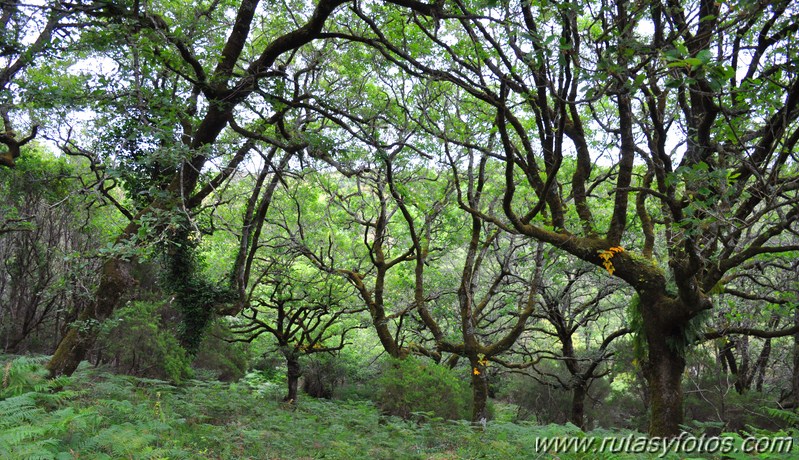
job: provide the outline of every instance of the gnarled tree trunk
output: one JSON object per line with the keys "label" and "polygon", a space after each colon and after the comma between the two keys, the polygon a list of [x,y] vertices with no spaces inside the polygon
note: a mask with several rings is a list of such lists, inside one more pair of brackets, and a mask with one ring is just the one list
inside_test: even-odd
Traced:
{"label": "gnarled tree trunk", "polygon": [[683,422],[683,394],[681,382],[686,363],[684,358],[681,354],[671,350],[668,344],[670,338],[665,334],[659,334],[654,337],[647,337],[649,355],[644,374],[649,386],[650,402],[650,419],[649,434],[653,436],[670,437],[677,436],[680,431],[680,426]]}
{"label": "gnarled tree trunk", "polygon": [[648,383],[650,399],[650,415],[649,436],[674,437],[679,435],[683,421],[683,400],[682,377],[686,364],[683,345],[684,333],[690,317],[678,314],[685,309],[681,302],[665,297],[654,301],[642,299],[642,316],[647,348],[647,356],[643,366],[644,375]]}
{"label": "gnarled tree trunk", "polygon": [[473,394],[472,423],[484,426],[488,419],[487,401],[488,397],[488,383],[485,363],[481,362],[479,358],[470,359],[472,366],[472,386]]}
{"label": "gnarled tree trunk", "polygon": [[136,282],[131,274],[134,263],[120,258],[112,258],[105,261],[102,267],[100,282],[94,304],[90,308],[86,308],[80,313],[76,322],[72,324],[66,335],[59,344],[47,367],[51,377],[56,377],[62,375],[71,375],[93,346],[97,336],[100,323],[112,315],[114,311],[124,303],[125,295]]}
{"label": "gnarled tree trunk", "polygon": [[298,355],[294,351],[289,350],[283,352],[287,365],[287,385],[288,389],[287,394],[284,399],[284,401],[290,404],[296,403],[298,395],[298,385],[299,379],[302,373]]}

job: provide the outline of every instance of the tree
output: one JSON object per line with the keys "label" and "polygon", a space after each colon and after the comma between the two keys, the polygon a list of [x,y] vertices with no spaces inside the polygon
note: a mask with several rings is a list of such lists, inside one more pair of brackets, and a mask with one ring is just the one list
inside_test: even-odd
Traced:
{"label": "tree", "polygon": [[[528,356],[520,367],[529,364],[532,370],[531,377],[543,384],[572,392],[569,421],[582,429],[586,429],[585,412],[585,401],[592,383],[606,376],[611,371],[607,364],[614,355],[612,346],[615,340],[631,333],[621,315],[628,301],[623,284],[611,282],[604,285],[591,278],[602,274],[596,272],[594,267],[561,261],[554,251],[548,251],[550,260],[544,269],[544,277],[547,281],[541,289],[542,305],[533,314],[526,332],[534,337],[523,337],[521,352]],[[544,365],[553,361],[559,363],[566,369],[568,379],[563,379],[547,370],[552,367]],[[541,335],[546,339],[554,339],[553,345],[541,344]],[[586,338],[582,344],[576,340],[581,336]],[[526,344],[531,340],[534,348]]]}
{"label": "tree", "polygon": [[[470,364],[473,394],[473,422],[484,424],[487,419],[488,379],[487,367],[490,361],[503,363],[500,356],[511,348],[524,331],[528,320],[537,308],[543,278],[543,246],[530,247],[512,236],[508,237],[500,230],[472,213],[469,239],[457,294],[462,342],[451,345],[439,344],[445,350],[467,358]],[[469,182],[468,201],[472,209],[480,209],[484,186],[486,182],[485,163],[481,162],[476,183]],[[435,323],[432,319],[426,319],[426,323],[432,330]]]}
{"label": "tree", "polygon": [[[719,306],[713,322],[716,330],[707,331],[702,339],[720,342],[718,353],[724,373],[728,372],[733,376],[735,389],[740,395],[752,389],[762,393],[772,349],[772,340],[794,334],[797,330],[794,318],[797,305],[796,288],[792,285],[797,266],[796,260],[789,262],[767,256],[754,260],[746,271],[737,271],[726,277],[723,290],[718,297]],[[756,353],[752,339],[760,338],[764,341],[760,351]]]}
{"label": "tree", "polygon": [[232,332],[241,336],[238,340],[251,342],[263,334],[270,334],[275,340],[277,348],[287,362],[287,391],[284,401],[294,404],[297,400],[298,381],[302,373],[300,357],[314,354],[337,352],[345,346],[347,333],[361,327],[359,319],[350,317],[365,310],[361,307],[351,306],[348,299],[351,295],[341,284],[339,278],[319,272],[297,256],[291,257],[284,254],[276,258],[260,256],[265,261],[253,283],[250,293],[249,308],[242,313],[242,323],[233,325]]}
{"label": "tree", "polygon": [[[290,244],[320,270],[345,278],[357,291],[384,348],[392,357],[403,358],[412,353],[428,356],[439,363],[448,353],[453,367],[461,356],[467,359],[473,391],[473,422],[483,423],[488,419],[488,368],[490,361],[501,362],[500,356],[509,350],[524,330],[527,320],[536,308],[541,275],[541,246],[531,247],[524,241],[454,207],[451,199],[452,183],[441,171],[419,168],[406,161],[405,145],[401,144],[388,153],[385,145],[373,145],[379,152],[377,159],[347,181],[336,173],[306,175],[306,181],[318,184],[319,198],[307,190],[291,194],[294,204],[278,223],[290,240]],[[485,180],[484,170],[470,195],[472,204],[479,207],[482,184]],[[319,209],[319,200],[330,203]]]}
{"label": "tree", "polygon": [[[444,121],[425,121],[435,136],[454,150],[475,142],[445,128],[464,124],[444,103],[475,107],[482,113],[493,112],[493,120],[465,116],[469,127],[499,136],[499,150],[491,147],[489,135],[477,139],[489,161],[505,167],[504,181],[494,187],[503,204],[502,213],[488,215],[462,199],[464,209],[506,230],[551,244],[626,281],[638,293],[644,371],[651,393],[650,435],[675,436],[682,421],[681,377],[685,366],[684,351],[701,328],[701,319],[713,305],[711,295],[725,276],[761,254],[781,255],[797,249],[796,245],[778,241],[779,234],[796,231],[799,178],[795,167],[799,86],[796,70],[795,33],[799,26],[794,2],[743,6],[706,1],[684,4],[616,2],[614,6],[595,2],[503,2],[490,6],[452,2],[434,19],[421,17],[398,21],[396,9],[357,5],[352,10],[368,28],[343,32],[339,36],[371,46],[399,70],[438,90]],[[602,214],[607,199],[601,189],[610,194],[610,214]],[[562,168],[566,158],[574,158],[576,168]],[[600,156],[606,166],[593,165]]]}
{"label": "tree", "polygon": [[[130,58],[124,53],[121,87],[128,89],[118,111],[123,119],[121,136],[112,134],[113,144],[134,167],[124,167],[129,184],[133,179],[148,187],[142,200],[133,200],[133,208],[114,202],[131,221],[120,233],[116,245],[123,249],[104,263],[94,308],[84,310],[78,320],[90,327],[74,328],[64,338],[48,366],[53,375],[70,374],[92,344],[97,331],[93,325],[109,316],[118,306],[133,283],[131,272],[136,256],[124,247],[134,247],[148,239],[174,240],[178,248],[191,233],[194,218],[212,192],[229,179],[260,144],[273,145],[292,154],[309,147],[287,130],[284,122],[291,100],[290,76],[285,72],[296,70],[293,81],[300,81],[309,71],[298,49],[322,37],[325,25],[344,0],[321,0],[311,8],[296,9],[287,4],[282,14],[260,11],[258,0],[244,0],[238,3],[214,2],[170,15],[173,9],[169,3],[121,5],[106,3],[91,11],[92,17],[104,19],[113,35],[100,40],[111,54],[130,49]],[[220,299],[205,299],[192,307],[212,308],[231,314],[244,308],[242,297],[231,302],[224,288]],[[88,148],[70,139],[63,146],[66,152],[90,157],[98,168],[108,152],[94,152],[93,148],[104,143],[92,142]],[[396,2],[427,16],[432,13],[428,5],[403,0]],[[142,128],[145,135],[130,142],[130,127]],[[241,293],[246,281],[235,277],[231,291]],[[221,37],[215,24],[228,24],[230,16],[234,19]],[[205,32],[209,32],[209,39],[190,46]],[[247,254],[249,245],[245,239],[243,250]],[[245,273],[233,266],[232,273]]]}
{"label": "tree", "polygon": [[[253,144],[242,142],[231,156],[213,149],[234,114],[234,110],[255,92],[262,80],[279,77],[283,73],[271,68],[281,56],[298,48],[318,37],[325,22],[341,1],[321,0],[302,25],[288,25],[268,31],[254,52],[248,46],[249,34],[256,24],[258,0],[244,0],[236,7],[215,3],[208,9],[197,8],[192,24],[169,24],[157,11],[170,5],[151,5],[142,9],[137,3],[131,8],[107,3],[93,15],[108,18],[113,23],[117,23],[126,36],[134,38],[166,75],[165,82],[181,103],[169,102],[164,108],[169,116],[147,120],[159,136],[151,140],[165,153],[173,153],[158,169],[158,176],[150,197],[135,210],[120,209],[130,220],[117,239],[118,245],[135,244],[139,235],[153,238],[152,232],[161,233],[166,229],[190,225],[192,210],[198,208],[206,197],[232,174],[250,151]],[[108,257],[103,265],[94,306],[83,310],[78,318],[85,327],[73,327],[61,342],[48,366],[52,375],[71,374],[93,344],[97,331],[94,325],[108,317],[121,303],[134,281],[131,274],[134,260],[124,254]],[[192,49],[188,44],[192,33],[231,12],[235,12],[235,19],[218,55],[209,48]],[[141,86],[141,67],[134,58],[129,84],[137,91]],[[203,168],[214,156],[225,161],[215,174],[204,177]],[[71,142],[64,149],[93,158],[102,158],[101,154],[81,149]],[[134,98],[130,103],[131,112],[147,117],[144,106]],[[171,216],[187,216],[187,221],[175,223]],[[176,234],[189,236],[184,229]]]}
{"label": "tree", "polygon": [[102,243],[101,231],[90,210],[95,198],[84,188],[82,181],[86,173],[80,164],[65,158],[56,158],[41,148],[33,148],[29,145],[22,149],[24,155],[18,159],[13,169],[0,169],[0,197],[6,232],[0,238],[0,333],[3,338],[1,346],[4,351],[14,353],[26,351],[45,352],[60,338],[61,329],[71,316],[88,301],[88,295],[95,281],[93,270],[96,266],[95,256]]}
{"label": "tree", "polygon": [[2,123],[0,134],[0,167],[14,167],[17,159],[21,153],[21,148],[30,142],[37,136],[38,128],[35,124],[31,126],[28,134],[19,134],[15,128],[14,112],[22,105],[31,102],[20,96],[26,85],[26,72],[35,65],[36,61],[64,47],[60,42],[69,42],[65,38],[69,34],[68,30],[80,24],[69,20],[76,20],[82,6],[56,0],[29,5],[10,1],[5,1],[0,4],[0,24],[2,28],[0,35],[0,119]]}
{"label": "tree", "polygon": [[[99,324],[125,301],[142,248],[156,246],[173,262],[186,262],[172,286],[192,330],[200,333],[212,314],[242,312],[259,233],[275,190],[291,166],[316,159],[371,187],[363,209],[342,206],[362,232],[365,252],[353,271],[294,237],[305,258],[319,268],[347,277],[369,308],[381,342],[395,356],[414,350],[440,360],[442,352],[469,358],[473,375],[484,375],[480,366],[512,343],[524,327],[532,301],[498,331],[481,336],[473,326],[483,312],[476,298],[497,299],[477,286],[481,253],[498,252],[488,271],[489,286],[503,283],[519,237],[556,247],[626,282],[637,294],[631,316],[651,397],[651,435],[677,435],[682,418],[682,378],[687,348],[700,339],[715,296],[763,257],[775,262],[795,255],[799,216],[797,154],[799,103],[796,44],[799,16],[795,2],[627,2],[485,2],[396,0],[383,2],[321,0],[311,6],[264,11],[257,0],[225,1],[181,9],[166,0],[154,3],[48,3],[42,8],[3,3],[2,138],[2,165],[13,166],[20,146],[36,135],[32,122],[24,135],[12,130],[18,83],[35,58],[56,47],[72,13],[93,26],[81,37],[78,55],[105,56],[118,63],[112,76],[86,74],[76,80],[48,59],[45,69],[88,88],[97,114],[90,129],[72,131],[60,140],[62,151],[90,159],[99,193],[127,219],[102,265],[95,299],[65,336],[48,366],[53,375],[70,374],[92,345]],[[410,173],[431,173],[447,191],[468,214],[457,296],[458,328],[444,329],[434,314],[426,282],[436,249],[428,235],[443,210],[413,202]],[[201,224],[219,203],[215,193],[248,165],[260,168],[241,226],[239,252],[226,285],[198,279],[190,249],[208,228]],[[414,291],[407,307],[389,313],[387,281],[398,275]],[[412,316],[425,326],[418,334],[402,324]],[[21,20],[24,7],[33,10],[39,21]],[[414,334],[425,342],[412,346],[406,340]],[[524,278],[539,268],[529,262]],[[373,290],[363,282],[374,274]]]}
{"label": "tree", "polygon": [[[329,209],[318,210],[313,196],[295,192],[291,198],[293,209],[285,209],[275,224],[282,228],[290,246],[320,270],[346,279],[357,292],[361,302],[370,314],[375,331],[384,349],[393,358],[402,358],[412,352],[430,354],[423,344],[416,344],[408,338],[408,327],[404,322],[416,305],[416,281],[397,283],[408,279],[408,266],[414,261],[412,244],[408,240],[404,226],[396,221],[398,209],[387,190],[385,170],[370,167],[368,171],[353,177],[351,181],[341,181],[337,173],[306,176],[306,180],[314,181]],[[343,233],[340,229],[352,230]]]}

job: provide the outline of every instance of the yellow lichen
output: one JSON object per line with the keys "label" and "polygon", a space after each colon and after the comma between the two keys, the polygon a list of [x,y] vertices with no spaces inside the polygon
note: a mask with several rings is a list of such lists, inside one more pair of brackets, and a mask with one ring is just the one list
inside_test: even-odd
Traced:
{"label": "yellow lichen", "polygon": [[597,250],[599,256],[603,261],[603,265],[609,274],[612,276],[615,271],[615,268],[611,260],[615,254],[619,253],[624,252],[624,248],[620,246],[616,246],[610,248],[606,250]]}

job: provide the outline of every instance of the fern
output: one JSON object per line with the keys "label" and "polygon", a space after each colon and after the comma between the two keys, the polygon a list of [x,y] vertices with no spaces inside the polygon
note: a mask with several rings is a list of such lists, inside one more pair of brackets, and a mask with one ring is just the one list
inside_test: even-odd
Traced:
{"label": "fern", "polygon": [[685,327],[680,330],[679,335],[674,338],[670,341],[669,345],[674,352],[684,356],[693,348],[691,346],[701,342],[706,325],[712,316],[709,310],[704,310],[692,317],[688,322]]}
{"label": "fern", "polygon": [[49,380],[49,374],[44,365],[48,357],[31,357],[23,356],[7,362],[2,367],[2,380],[0,384],[0,400],[33,392],[45,397],[51,403],[57,403],[74,395],[74,393],[61,393],[56,391],[66,386],[71,382],[71,378],[64,376]]}
{"label": "fern", "polygon": [[22,395],[11,397],[0,401],[0,448],[0,458],[9,459],[55,458],[52,449],[55,441],[47,436],[48,428],[46,424],[41,423],[41,419],[46,415],[44,410],[36,405],[35,394],[27,393]]}
{"label": "fern", "polygon": [[48,379],[48,373],[43,364],[47,357],[19,357],[2,365],[2,383],[0,387],[0,458],[9,459],[57,459],[62,445],[60,439],[65,438],[72,428],[74,422],[84,415],[73,408],[57,408],[71,401],[80,393],[76,391],[56,391],[71,382],[70,378]]}
{"label": "fern", "polygon": [[42,427],[38,427],[28,424],[7,428],[0,435],[0,445],[12,446],[21,446],[24,442],[32,440],[42,435],[46,432],[46,429]]}
{"label": "fern", "polygon": [[0,421],[0,428],[7,428],[12,427],[26,423],[34,419],[39,415],[43,413],[43,409],[36,407],[35,394],[31,393],[21,395],[12,397],[0,401],[0,414],[4,414]]}
{"label": "fern", "polygon": [[766,412],[772,417],[781,420],[790,426],[794,428],[799,428],[799,414],[793,411],[789,410],[780,409],[772,408],[765,408]]}
{"label": "fern", "polygon": [[[157,439],[157,431],[147,428],[154,428],[131,423],[124,423],[110,426],[96,433],[91,439],[87,441],[86,446],[104,453],[109,454],[114,458],[128,458],[134,455],[146,451]],[[165,427],[158,427],[162,429]]]}
{"label": "fern", "polygon": [[0,399],[4,399],[12,396],[17,396],[32,391],[42,392],[48,389],[50,385],[47,379],[48,373],[42,365],[44,357],[19,357],[11,361],[7,362],[3,367],[2,382],[0,386]]}
{"label": "fern", "polygon": [[14,446],[14,449],[6,451],[0,450],[0,454],[4,459],[13,460],[50,460],[57,459],[57,441],[53,439],[42,439]]}

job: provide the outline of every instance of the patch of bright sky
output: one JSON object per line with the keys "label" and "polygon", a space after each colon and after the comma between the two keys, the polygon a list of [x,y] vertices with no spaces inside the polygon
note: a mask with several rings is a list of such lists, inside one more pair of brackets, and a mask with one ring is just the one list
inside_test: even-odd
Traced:
{"label": "patch of bright sky", "polygon": [[[45,126],[48,135],[41,140],[56,154],[59,150],[57,144],[71,137],[80,137],[81,133],[96,119],[97,113],[89,108],[82,108],[78,110],[70,110],[62,123],[58,121],[54,126]],[[113,75],[118,71],[119,66],[113,59],[97,55],[79,60],[67,68],[67,74],[75,76],[89,76],[87,91],[98,82],[98,77]]]}

